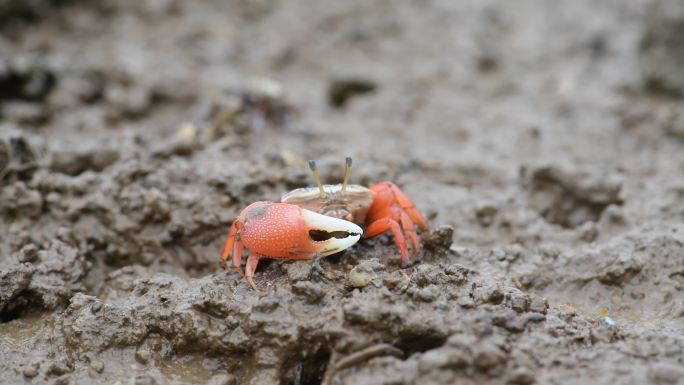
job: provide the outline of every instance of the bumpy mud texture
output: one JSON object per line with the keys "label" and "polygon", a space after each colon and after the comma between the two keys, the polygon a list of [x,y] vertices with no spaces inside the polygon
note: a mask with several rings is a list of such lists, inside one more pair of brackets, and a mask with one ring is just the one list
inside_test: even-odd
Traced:
{"label": "bumpy mud texture", "polygon": [[[684,19],[677,1],[651,2],[616,0],[429,2],[345,1],[35,1],[24,3],[0,0],[0,374],[1,384],[452,384],[684,384],[684,110],[681,99],[681,29]],[[229,226],[242,208],[257,200],[275,200],[287,190],[312,184],[305,159],[317,159],[325,183],[342,180],[344,156],[353,156],[352,183],[365,184],[391,179],[413,198],[430,223],[420,262],[404,270],[390,235],[364,240],[347,251],[323,260],[319,271],[308,262],[262,261],[256,275],[257,293],[236,272],[219,269],[218,256]],[[610,319],[599,318],[604,306]]]}

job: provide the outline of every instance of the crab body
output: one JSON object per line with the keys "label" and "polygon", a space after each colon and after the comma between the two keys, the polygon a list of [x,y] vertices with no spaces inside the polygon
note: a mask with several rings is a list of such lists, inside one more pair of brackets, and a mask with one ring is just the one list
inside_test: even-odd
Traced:
{"label": "crab body", "polygon": [[409,247],[415,261],[419,255],[420,244],[416,230],[427,231],[427,224],[415,205],[393,182],[380,182],[368,188],[363,186],[346,184],[351,161],[348,157],[345,183],[337,185],[321,185],[314,164],[310,165],[318,184],[318,188],[300,188],[283,195],[279,203],[262,201],[251,204],[243,210],[233,224],[224,246],[220,262],[225,269],[228,259],[232,254],[232,264],[239,272],[244,248],[250,250],[245,275],[250,285],[256,290],[253,278],[260,257],[299,260],[329,255],[343,250],[353,245],[363,236],[369,238],[390,231],[401,255],[401,267],[409,266]]}

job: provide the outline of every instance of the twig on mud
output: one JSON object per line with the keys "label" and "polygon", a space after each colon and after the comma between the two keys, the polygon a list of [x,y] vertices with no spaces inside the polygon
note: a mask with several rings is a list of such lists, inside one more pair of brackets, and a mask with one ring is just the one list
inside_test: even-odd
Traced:
{"label": "twig on mud", "polygon": [[388,356],[388,355],[401,358],[405,354],[401,350],[387,343],[379,343],[349,355],[343,358],[326,370],[322,384],[323,385],[330,385],[335,374],[339,371],[350,367],[362,362],[364,362],[372,358],[382,356]]}

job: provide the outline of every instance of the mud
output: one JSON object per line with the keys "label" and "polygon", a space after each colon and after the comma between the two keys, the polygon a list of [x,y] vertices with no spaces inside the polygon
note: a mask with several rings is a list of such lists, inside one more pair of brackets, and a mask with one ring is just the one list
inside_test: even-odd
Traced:
{"label": "mud", "polygon": [[[0,383],[15,384],[468,384],[684,384],[684,204],[684,122],[680,4],[676,1],[463,2],[439,1],[401,5],[389,2],[151,1],[37,1],[24,4],[0,0],[0,235]],[[316,159],[325,183],[339,183],[345,156],[353,156],[352,183],[396,182],[416,203],[430,223],[419,262],[404,270],[390,236],[375,237],[322,261],[321,272],[305,261],[262,261],[256,275],[257,293],[236,272],[221,270],[217,259],[228,228],[243,207],[257,200],[276,200],[288,190],[313,184],[305,160]]]}

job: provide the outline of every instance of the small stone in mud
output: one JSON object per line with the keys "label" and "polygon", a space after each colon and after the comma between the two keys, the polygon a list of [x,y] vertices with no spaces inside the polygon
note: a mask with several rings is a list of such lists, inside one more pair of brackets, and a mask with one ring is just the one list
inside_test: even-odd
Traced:
{"label": "small stone in mud", "polygon": [[548,301],[546,299],[539,296],[535,294],[530,294],[529,297],[530,300],[528,310],[537,313],[546,314],[549,307]]}
{"label": "small stone in mud", "polygon": [[98,313],[102,308],[103,306],[104,305],[100,302],[95,302],[91,307],[91,312],[94,314]]}
{"label": "small stone in mud", "polygon": [[40,363],[38,362],[32,362],[32,363],[28,365],[28,367],[24,369],[23,374],[25,377],[30,378],[36,377],[39,373]]}
{"label": "small stone in mud", "polygon": [[20,262],[25,263],[31,263],[36,261],[38,257],[38,247],[34,244],[27,244],[22,247],[18,254],[18,258]]}
{"label": "small stone in mud", "polygon": [[90,367],[98,373],[102,373],[104,370],[104,363],[100,361],[93,361],[90,365]]}
{"label": "small stone in mud", "polygon": [[363,288],[367,286],[373,279],[377,278],[377,276],[369,265],[362,263],[352,269],[349,273],[347,277],[347,283],[350,287],[355,288]]}
{"label": "small stone in mud", "polygon": [[483,205],[476,208],[476,218],[478,222],[481,226],[486,227],[490,226],[493,222],[499,210],[496,206],[491,205],[487,204],[488,205]]}
{"label": "small stone in mud", "polygon": [[296,294],[305,297],[306,301],[310,303],[315,303],[319,302],[324,298],[326,293],[324,289],[318,284],[313,282],[307,281],[300,281],[292,284],[292,291]]}
{"label": "small stone in mud", "polygon": [[219,374],[212,377],[211,378],[207,383],[207,385],[235,385],[237,382],[236,377],[230,374]]}
{"label": "small stone in mud", "polygon": [[418,367],[421,373],[428,373],[436,369],[447,367],[449,364],[449,358],[443,351],[439,350],[432,350],[425,353],[419,358]]}
{"label": "small stone in mud", "polygon": [[47,376],[61,376],[74,370],[71,364],[65,361],[59,361],[57,362],[53,362],[48,368],[46,372]]}
{"label": "small stone in mud", "polygon": [[135,354],[135,360],[141,364],[145,365],[149,363],[151,356],[150,352],[146,350],[137,350]]}
{"label": "small stone in mud", "polygon": [[519,313],[526,312],[529,307],[529,300],[530,300],[528,296],[522,293],[516,293],[511,296],[510,301],[510,305],[512,309]]}
{"label": "small stone in mud", "polygon": [[499,304],[504,300],[505,296],[501,289],[498,285],[494,284],[486,284],[488,285],[475,288],[473,295],[475,299],[479,303],[484,303]]}

